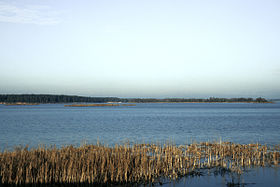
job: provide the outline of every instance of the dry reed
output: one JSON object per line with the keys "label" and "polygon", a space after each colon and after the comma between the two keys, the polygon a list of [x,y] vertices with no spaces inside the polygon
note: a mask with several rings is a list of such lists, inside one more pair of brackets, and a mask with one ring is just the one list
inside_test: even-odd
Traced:
{"label": "dry reed", "polygon": [[66,107],[95,107],[110,106],[120,106],[120,104],[72,104],[70,105],[63,105]]}
{"label": "dry reed", "polygon": [[136,106],[136,104],[123,104],[120,106]]}
{"label": "dry reed", "polygon": [[205,142],[203,143],[195,143],[183,146],[176,146],[168,143],[163,145],[153,144],[116,145],[113,147],[108,147],[100,144],[94,145],[85,145],[80,147],[66,146],[59,149],[55,147],[50,148],[42,146],[35,149],[28,149],[28,147],[0,153],[0,176],[2,184],[14,184],[18,185],[25,184],[42,184],[69,183],[106,184],[149,183],[155,183],[164,178],[173,179],[190,174],[198,169],[209,168],[223,168],[240,173],[244,167],[259,166],[279,166],[280,150],[280,146],[270,147],[265,145],[255,144],[249,144],[245,145],[226,142],[216,143]]}
{"label": "dry reed", "polygon": [[63,105],[66,107],[96,107],[111,106],[136,106],[136,104],[72,104],[70,105]]}

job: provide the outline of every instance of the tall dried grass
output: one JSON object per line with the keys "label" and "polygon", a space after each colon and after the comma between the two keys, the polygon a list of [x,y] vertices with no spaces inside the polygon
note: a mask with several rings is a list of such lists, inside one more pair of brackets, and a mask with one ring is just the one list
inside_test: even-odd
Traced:
{"label": "tall dried grass", "polygon": [[280,146],[270,147],[265,145],[255,144],[251,144],[245,145],[226,142],[216,143],[205,142],[203,143],[195,143],[183,146],[177,146],[170,144],[158,145],[160,144],[152,144],[116,145],[113,147],[108,147],[100,144],[94,145],[85,145],[80,147],[66,146],[59,149],[55,147],[48,148],[43,146],[33,149],[24,148],[0,153],[0,175],[2,184],[42,184],[67,183],[108,184],[141,183],[154,183],[158,181],[162,178],[176,179],[179,177],[187,175],[198,169],[215,167],[224,168],[237,172],[242,172],[243,167],[258,166],[279,166],[280,150]]}
{"label": "tall dried grass", "polygon": [[66,107],[96,107],[111,106],[120,106],[120,104],[71,104],[69,105],[63,105]]}

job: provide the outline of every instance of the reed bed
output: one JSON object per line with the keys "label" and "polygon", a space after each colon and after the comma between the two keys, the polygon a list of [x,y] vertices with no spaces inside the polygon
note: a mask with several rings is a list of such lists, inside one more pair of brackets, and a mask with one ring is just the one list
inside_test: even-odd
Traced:
{"label": "reed bed", "polygon": [[70,105],[63,105],[66,107],[96,107],[111,106],[120,106],[120,104],[72,104]]}
{"label": "reed bed", "polygon": [[66,107],[96,107],[111,106],[136,106],[136,104],[72,104],[70,105],[63,105]]}
{"label": "reed bed", "polygon": [[231,171],[240,173],[244,168],[254,166],[279,166],[280,150],[280,146],[269,147],[269,146],[257,144],[247,144],[245,145],[226,142],[215,143],[205,142],[181,146],[177,146],[169,143],[163,145],[155,144],[133,144],[117,145],[110,147],[98,144],[94,145],[84,145],[80,147],[66,146],[61,148],[41,146],[35,149],[29,149],[28,147],[0,153],[0,176],[2,184],[11,184],[15,185],[28,184],[52,184],[56,183],[71,184],[138,184],[157,183],[162,179],[168,179],[172,180],[180,177],[189,175],[200,169],[211,168],[223,168]]}
{"label": "reed bed", "polygon": [[123,104],[120,106],[136,106],[136,104]]}

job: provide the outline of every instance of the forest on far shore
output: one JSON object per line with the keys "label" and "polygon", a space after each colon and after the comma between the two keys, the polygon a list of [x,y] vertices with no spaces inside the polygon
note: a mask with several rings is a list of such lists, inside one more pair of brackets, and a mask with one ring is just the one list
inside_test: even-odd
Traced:
{"label": "forest on far shore", "polygon": [[194,98],[166,98],[162,99],[152,98],[129,98],[107,97],[89,97],[79,96],[61,95],[39,94],[0,94],[0,103],[16,103],[20,102],[25,103],[104,103],[113,102],[136,103],[152,103],[157,102],[159,103],[164,102],[168,103],[179,102],[197,102],[201,103],[216,102],[248,102],[265,103],[269,101],[264,98],[260,97],[256,98],[242,98],[244,97],[236,98],[221,98],[211,97],[206,99]]}

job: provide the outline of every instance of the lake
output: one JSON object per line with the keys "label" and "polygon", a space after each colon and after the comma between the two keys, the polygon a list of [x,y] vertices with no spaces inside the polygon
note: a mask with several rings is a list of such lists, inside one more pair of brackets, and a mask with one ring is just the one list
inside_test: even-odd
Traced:
{"label": "lake", "polygon": [[[13,149],[14,146],[21,145],[28,145],[34,148],[39,144],[62,146],[72,144],[77,146],[86,142],[95,144],[98,140],[110,146],[128,141],[137,143],[148,142],[156,142],[163,143],[167,141],[171,141],[177,145],[190,143],[194,141],[198,142],[207,141],[227,141],[245,144],[258,142],[262,144],[275,145],[280,143],[280,103],[271,104],[265,103],[261,104],[251,103],[145,103],[134,106],[98,107],[64,107],[64,104],[47,104],[24,106],[10,106],[0,105],[0,126],[1,130],[0,139],[0,148],[2,152],[5,149]],[[240,176],[233,177],[232,174],[218,175],[205,171],[203,177],[186,177],[174,182],[163,184],[163,186],[218,186],[229,186],[234,178],[236,186],[276,186],[280,184],[279,171],[274,168],[256,168],[251,169]]]}
{"label": "lake", "polygon": [[98,107],[64,107],[64,104],[46,104],[26,106],[10,106],[0,105],[0,126],[1,130],[0,143],[1,150],[5,149],[9,149],[16,145],[28,145],[32,147],[41,144],[51,145],[55,144],[58,146],[71,144],[78,145],[85,143],[96,143],[98,140],[103,143],[110,145],[117,143],[122,143],[128,140],[132,142],[160,142],[171,141],[177,144],[185,144],[194,141],[217,141],[221,140],[245,144],[256,142],[263,144],[274,145],[280,143],[280,102],[273,104],[265,103],[261,104],[253,103],[145,103],[134,106]]}

